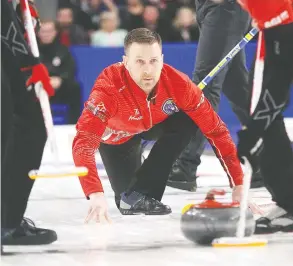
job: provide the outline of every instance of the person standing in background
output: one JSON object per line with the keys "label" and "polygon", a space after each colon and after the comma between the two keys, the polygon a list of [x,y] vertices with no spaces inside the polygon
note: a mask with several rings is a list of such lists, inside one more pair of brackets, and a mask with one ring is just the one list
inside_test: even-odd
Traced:
{"label": "person standing in background", "polygon": [[[198,24],[200,31],[200,35],[196,55],[196,59],[193,82],[198,85],[206,76],[220,61],[243,37],[250,29],[251,20],[247,12],[243,10],[235,0],[225,0],[219,4],[209,0],[196,0],[196,15]],[[250,88],[248,85],[249,77],[249,73],[246,67],[245,51],[241,50],[235,57],[228,66],[223,69],[203,90],[205,96],[210,102],[215,110],[218,111],[220,100],[221,90],[225,94],[231,104],[232,108],[242,125],[246,125],[249,118],[249,102]],[[193,138],[174,164],[168,180],[168,186],[189,191],[196,191],[196,179],[197,169],[200,163],[200,158],[204,150],[206,141],[200,130]],[[259,169],[255,169],[252,178],[252,187],[264,186]]]}

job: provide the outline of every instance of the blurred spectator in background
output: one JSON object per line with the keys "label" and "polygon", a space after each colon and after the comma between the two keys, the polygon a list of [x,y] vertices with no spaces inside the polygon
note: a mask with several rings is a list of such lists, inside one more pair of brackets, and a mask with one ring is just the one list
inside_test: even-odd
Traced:
{"label": "blurred spectator in background", "polygon": [[[110,28],[110,19],[106,19],[107,23],[100,23],[102,13],[106,11],[118,13],[116,17],[120,21],[119,28],[129,31],[136,28],[145,27],[149,29],[157,31],[162,37],[163,42],[192,42],[198,40],[199,32],[195,22],[195,5],[193,0],[116,0],[59,0],[59,6],[63,9],[69,8],[74,11],[74,24],[80,25],[87,33],[91,44],[97,46],[104,46],[112,39],[116,40],[108,46],[116,46],[116,41],[122,32],[117,28],[109,30],[105,28],[101,29],[102,25]],[[60,41],[67,46],[68,37],[65,33]],[[107,33],[106,41],[102,43],[98,40]],[[94,32],[96,36],[91,36]],[[67,18],[66,22],[71,19]],[[63,17],[67,17],[63,13]],[[111,25],[115,25],[114,21]],[[77,39],[82,40],[82,38]]]}
{"label": "blurred spectator in background", "polygon": [[73,10],[74,23],[80,26],[86,31],[88,36],[90,36],[91,32],[96,29],[95,25],[91,22],[91,17],[82,9],[86,2],[87,5],[87,0],[59,0],[58,3],[58,9],[65,8],[69,8]]}
{"label": "blurred spectator in background", "polygon": [[143,14],[143,23],[142,27],[148,28],[149,30],[156,31],[161,37],[163,42],[178,42],[182,41],[182,38],[178,31],[176,31],[171,22],[163,13],[160,13],[160,11],[157,7],[157,6],[149,4],[145,6]]}
{"label": "blurred spectator in background", "polygon": [[150,30],[158,32],[161,36],[161,34],[164,30],[164,27],[167,23],[167,21],[161,16],[160,15],[159,9],[154,5],[146,5],[143,12],[143,21],[144,25],[142,25]]}
{"label": "blurred spectator in background", "polygon": [[165,11],[166,15],[169,19],[173,21],[176,15],[177,10],[182,7],[188,7],[194,10],[195,10],[195,0],[166,0],[166,7]]}
{"label": "blurred spectator in background", "polygon": [[41,61],[48,69],[52,86],[55,90],[55,96],[50,98],[50,103],[67,104],[69,107],[69,111],[68,120],[69,124],[75,124],[80,114],[81,106],[81,93],[79,84],[75,80],[75,62],[67,47],[66,47],[60,43],[57,37],[58,34],[55,22],[53,21],[43,21],[38,35],[40,44],[39,46]]}
{"label": "blurred spectator in background", "polygon": [[143,1],[141,0],[126,0],[126,4],[124,7],[120,7],[119,11],[119,15],[121,20],[121,27],[129,31],[133,29],[142,27],[143,25],[143,19],[142,14],[143,16],[144,8]]}
{"label": "blurred spectator in background", "polygon": [[99,28],[99,24],[100,16],[103,11],[107,11],[118,12],[118,9],[116,5],[113,1],[114,0],[86,0],[88,1],[83,1],[81,6],[84,11],[90,16],[91,20],[91,21],[95,27],[95,29],[98,29]]}
{"label": "blurred spectator in background", "polygon": [[96,46],[112,47],[119,46],[123,46],[124,42],[124,39],[127,34],[127,31],[123,29],[119,29],[119,18],[117,12],[112,12],[106,11],[101,13],[100,20],[100,29],[92,34],[91,37],[91,45]]}
{"label": "blurred spectator in background", "polygon": [[60,8],[57,12],[57,21],[59,29],[59,37],[60,43],[68,47],[68,46],[82,44],[88,44],[88,38],[87,34],[82,27],[76,24],[75,25],[73,11],[71,8],[65,7],[64,8]]}
{"label": "blurred spectator in background", "polygon": [[184,42],[191,42],[198,41],[199,37],[199,29],[197,26],[195,14],[191,8],[187,7],[182,7],[177,10],[176,16],[174,20],[174,26],[177,31],[178,31]]}

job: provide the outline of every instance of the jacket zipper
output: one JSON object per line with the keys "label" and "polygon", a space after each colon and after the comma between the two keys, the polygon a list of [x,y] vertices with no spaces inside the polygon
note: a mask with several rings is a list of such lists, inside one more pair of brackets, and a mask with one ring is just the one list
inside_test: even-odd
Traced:
{"label": "jacket zipper", "polygon": [[151,129],[153,124],[152,120],[152,116],[150,106],[150,101],[152,100],[148,100],[148,98],[145,100],[147,101],[147,105],[149,113],[150,121],[150,127]]}

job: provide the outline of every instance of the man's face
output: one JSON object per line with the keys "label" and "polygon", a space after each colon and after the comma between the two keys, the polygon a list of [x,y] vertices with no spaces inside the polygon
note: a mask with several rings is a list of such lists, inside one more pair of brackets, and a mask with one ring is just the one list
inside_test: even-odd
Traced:
{"label": "man's face", "polygon": [[140,88],[148,94],[154,87],[158,81],[160,77],[163,65],[163,58],[161,46],[157,43],[149,44],[145,44],[133,43],[127,48],[126,54],[123,58],[123,62],[125,66],[129,72],[131,77]]}
{"label": "man's face", "polygon": [[57,34],[56,27],[55,29],[55,24],[52,22],[44,22],[46,23],[42,23],[39,31],[38,35],[42,44],[51,44],[54,40]]}

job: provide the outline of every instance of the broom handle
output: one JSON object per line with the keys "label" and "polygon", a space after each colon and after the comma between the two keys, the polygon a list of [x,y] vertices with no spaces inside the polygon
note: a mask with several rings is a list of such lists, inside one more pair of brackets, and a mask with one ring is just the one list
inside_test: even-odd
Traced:
{"label": "broom handle", "polygon": [[[51,149],[53,155],[55,160],[59,162],[59,156],[54,128],[53,120],[51,110],[49,99],[47,92],[45,91],[41,82],[35,83],[35,91],[40,103],[44,120],[45,125],[47,132],[48,139]],[[21,9],[23,14],[24,19],[28,36],[29,43],[33,56],[38,58],[40,54],[39,55],[39,51],[36,36],[28,3],[28,0],[20,0]]]}
{"label": "broom handle", "polygon": [[[257,49],[255,65],[254,76],[253,88],[252,93],[252,102],[250,112],[251,115],[253,113],[257,105],[258,100],[261,92],[262,87],[263,73],[264,68],[263,65],[265,53],[265,49],[263,33],[261,30],[259,33]],[[240,206],[240,217],[239,222],[237,228],[236,237],[245,237],[246,217],[246,213],[248,206],[249,195],[250,183],[252,172],[251,166],[247,158],[244,158],[245,162],[245,173],[243,183],[243,193]]]}
{"label": "broom handle", "polygon": [[247,159],[245,158],[244,157],[245,163],[245,175],[243,181],[243,192],[240,207],[240,215],[236,233],[236,237],[241,238],[245,236],[246,220],[246,212],[248,207],[249,193],[250,186],[250,182],[252,171],[249,163]]}

